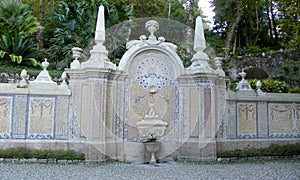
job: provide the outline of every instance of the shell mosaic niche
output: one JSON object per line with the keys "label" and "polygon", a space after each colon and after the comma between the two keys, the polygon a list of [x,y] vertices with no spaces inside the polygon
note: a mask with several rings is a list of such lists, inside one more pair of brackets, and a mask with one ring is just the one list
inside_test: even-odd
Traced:
{"label": "shell mosaic niche", "polygon": [[[130,106],[131,116],[129,122],[132,126],[131,136],[138,136],[138,132],[136,129],[135,124],[148,114],[150,109],[149,104],[151,98],[155,105],[154,105],[153,109],[155,114],[159,116],[164,121],[171,125],[173,120],[174,104],[174,87],[171,83],[174,79],[174,69],[172,65],[172,61],[170,57],[164,53],[156,50],[147,50],[135,56],[131,62],[129,69],[130,69],[129,76],[131,80],[130,91]],[[168,125],[166,132],[171,133],[172,127]],[[155,93],[151,93],[151,89],[155,89]]]}

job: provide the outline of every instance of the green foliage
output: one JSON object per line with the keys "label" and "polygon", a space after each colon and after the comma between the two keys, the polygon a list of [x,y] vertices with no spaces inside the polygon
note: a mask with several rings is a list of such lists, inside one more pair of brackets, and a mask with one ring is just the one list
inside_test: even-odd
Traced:
{"label": "green foliage", "polygon": [[[14,65],[3,63],[0,62],[0,71],[1,73],[16,74],[20,74],[23,69],[24,69],[24,66],[20,65]],[[35,76],[35,77],[41,72],[42,68],[39,64],[35,67],[26,67],[27,73],[31,76]],[[50,69],[48,70],[51,77],[57,77],[59,78],[63,72],[63,70],[60,70]]]}
{"label": "green foliage", "polygon": [[291,89],[290,88],[290,93],[296,93],[300,94],[300,87],[295,88]]}
{"label": "green foliage", "polygon": [[121,23],[118,24],[111,27],[106,30],[106,40],[105,45],[109,53],[109,57],[112,62],[118,65],[119,62],[123,55],[126,51],[126,43],[129,37],[130,33],[130,32],[136,25],[136,24],[133,19],[133,21],[128,21]]}
{"label": "green foliage", "polygon": [[251,54],[249,53],[254,54],[262,53],[262,49],[257,45],[253,46],[252,46],[245,50],[246,55],[247,54]]}
{"label": "green foliage", "polygon": [[15,31],[14,36],[5,32],[1,35],[0,40],[0,58],[2,58],[6,63],[8,59],[15,64],[31,65],[36,66],[38,62],[37,62],[35,58],[32,58],[34,55],[35,50],[34,49],[35,43],[34,45],[30,39],[30,38],[25,39],[24,34],[23,32],[19,32],[18,35]]}
{"label": "green foliage", "polygon": [[171,7],[170,18],[177,21],[184,23],[186,23],[188,19],[188,13],[183,7],[182,2],[176,1],[172,1],[171,3]]}
{"label": "green foliage", "polygon": [[246,70],[245,69],[246,75],[246,77],[244,78],[249,79],[256,79],[260,80],[263,79],[267,79],[269,77],[267,72],[264,70],[260,68],[250,68]]}
{"label": "green foliage", "polygon": [[153,16],[161,17],[164,15],[165,11],[166,8],[167,10],[167,1],[163,0],[157,0],[153,1],[145,0],[127,0],[127,3],[131,4],[133,7],[133,16],[137,18],[138,17],[155,17]]}
{"label": "green foliage", "polygon": [[300,144],[298,143],[294,144],[289,144],[280,146],[278,145],[271,145],[271,146],[267,148],[254,149],[244,149],[240,150],[240,149],[229,151],[220,152],[216,155],[219,157],[224,158],[231,158],[235,157],[239,158],[246,157],[255,157],[274,156],[287,156],[300,155]]}
{"label": "green foliage", "polygon": [[205,29],[204,31],[207,44],[208,42],[210,47],[214,48],[216,56],[218,57],[222,57],[224,56],[224,52],[225,40],[224,36],[220,35],[220,34],[208,29]]}
{"label": "green foliage", "polygon": [[91,15],[87,14],[88,5],[81,2],[69,2],[61,1],[56,8],[53,13],[53,18],[52,20],[56,22],[56,27],[54,30],[54,38],[51,38],[50,43],[51,45],[49,49],[49,54],[51,54],[48,60],[57,63],[61,61],[63,63],[62,67],[66,67],[70,62],[72,58],[71,55],[71,49],[74,47],[79,47],[83,48],[87,47],[92,40],[92,32],[91,28],[93,23],[95,23],[94,18],[92,23],[91,20]]}
{"label": "green foliage", "polygon": [[0,3],[0,60],[1,60],[7,63],[17,64],[30,65],[36,66],[38,62],[34,59],[36,51],[36,44],[33,39],[34,35],[38,30],[40,28],[39,23],[36,17],[34,17],[28,5],[24,4],[18,0],[2,0]]}
{"label": "green foliage", "polygon": [[27,159],[31,158],[44,159],[48,159],[52,158],[58,160],[83,160],[85,159],[85,155],[82,153],[77,153],[73,150],[39,150],[37,149],[33,150],[23,147],[17,147],[19,148],[14,148],[4,149],[0,150],[0,157],[3,158],[8,158]]}
{"label": "green foliage", "polygon": [[36,149],[38,150],[31,150],[31,154],[30,152],[32,158],[43,159],[47,159],[48,156],[53,154],[50,152],[52,151],[46,150],[42,150]]}
{"label": "green foliage", "polygon": [[[71,59],[71,48],[76,46],[84,49],[85,56],[89,56],[88,50],[90,49],[93,44],[93,40],[98,9],[101,4],[105,6],[105,17],[106,28],[123,21],[134,18],[152,16],[163,17],[167,17],[169,5],[168,1],[162,0],[151,1],[145,0],[121,0],[117,1],[113,0],[82,0],[78,1],[68,0],[59,0],[42,1],[44,2],[39,1],[21,0],[25,3],[30,4],[36,16],[40,18],[40,22],[45,27],[42,32],[43,39],[41,45],[47,50],[39,49],[39,54],[35,54],[42,59],[46,56],[53,67],[59,69],[69,66]],[[172,1],[170,11],[170,19],[174,19],[184,23],[188,21],[188,12],[183,6],[184,1]],[[110,57],[112,61],[117,63],[125,51],[125,43],[121,43],[110,52]],[[195,5],[194,10],[195,14],[194,17],[200,13],[196,7],[197,2]],[[13,60],[20,60],[19,55],[12,56]],[[41,40],[38,33],[35,38],[39,41],[39,46]],[[6,58],[10,58],[9,54],[5,53]],[[41,58],[41,53],[45,56]],[[4,53],[0,52],[0,56]],[[183,57],[186,59],[188,55]],[[24,57],[22,59],[24,62]]]}
{"label": "green foliage", "polygon": [[[261,88],[262,91],[269,93],[288,93],[289,91],[289,86],[285,83],[277,80],[267,79],[263,79],[265,80],[260,80],[262,85]],[[256,89],[256,82],[259,81],[255,79],[253,80],[248,80],[249,83],[252,89]]]}
{"label": "green foliage", "polygon": [[276,79],[286,82],[286,83],[291,85],[293,87],[299,87],[300,83],[300,61],[296,61],[289,60],[285,61],[283,65],[280,67],[276,73]]}
{"label": "green foliage", "polygon": [[181,44],[182,45],[178,46],[177,51],[178,55],[182,61],[182,62],[184,66],[185,67],[189,67],[191,64],[192,63],[191,60],[193,56],[193,54],[188,54],[186,53],[186,49],[188,46],[189,45]]}
{"label": "green foliage", "polygon": [[1,27],[0,31],[1,33],[6,31],[10,34],[13,32],[23,32],[25,38],[26,38],[31,36],[38,31],[38,28],[41,28],[37,19],[35,16],[33,16],[32,12],[29,7],[29,6],[23,3],[19,0],[1,0],[0,3],[0,27]]}
{"label": "green foliage", "polygon": [[54,154],[54,158],[58,160],[71,160],[76,157],[76,152],[72,150],[57,150]]}
{"label": "green foliage", "polygon": [[280,32],[282,35],[282,44],[290,48],[299,48],[300,46],[300,38],[299,33],[300,25],[299,20],[300,10],[299,1],[295,0],[276,0],[278,4],[277,5],[279,12],[278,26],[280,27]]}
{"label": "green foliage", "polygon": [[30,150],[26,149],[28,148],[21,147],[17,147],[19,148],[11,148],[3,150],[0,150],[0,157],[5,158],[19,158],[17,159],[25,158],[29,158],[30,156]]}
{"label": "green foliage", "polygon": [[[48,59],[55,63],[55,68],[60,69],[69,65],[71,58],[71,47],[78,46],[82,48],[90,47],[94,33],[98,7],[101,3],[105,6],[106,26],[107,28],[113,25],[126,20],[134,18],[152,16],[163,17],[167,17],[169,6],[169,1],[163,0],[150,1],[146,0],[82,0],[78,1],[70,0],[50,0],[44,1],[44,19],[39,19],[44,28],[44,46],[48,52],[46,53],[39,49],[39,53],[24,53],[26,56],[9,52],[0,48],[0,60],[4,59],[8,62],[15,61],[15,63],[22,61],[28,64],[35,63],[32,58],[39,59],[41,53],[49,55]],[[223,56],[223,52],[226,38],[233,23],[238,10],[242,11],[242,17],[234,34],[231,46],[228,50],[233,51],[233,49],[244,49],[246,53],[254,53],[269,52],[271,49],[276,50],[282,47],[295,48],[299,48],[300,40],[299,31],[300,27],[299,18],[299,2],[294,0],[275,0],[271,1],[249,0],[213,0],[212,2],[215,8],[215,26],[213,31],[206,30],[206,38],[211,47],[215,48],[217,56]],[[0,5],[0,34],[3,34],[1,30],[12,30],[10,41],[15,41],[14,33],[24,32],[23,40],[30,38],[29,42],[32,46],[30,52],[37,48],[37,33],[40,27],[36,17],[32,16],[32,12],[24,10],[21,0],[1,0]],[[170,19],[184,23],[188,22],[188,17],[189,11],[183,8],[184,1],[179,1],[170,1]],[[42,11],[39,0],[22,0],[33,9],[35,15],[39,18]],[[117,62],[124,50],[124,43],[122,43],[119,48],[113,48],[117,51],[113,52],[112,61]],[[202,12],[195,9],[195,13],[194,18]],[[241,2],[241,9],[237,9],[237,2]],[[16,14],[23,14],[17,17]]]}
{"label": "green foliage", "polygon": [[[263,48],[277,50],[281,48],[291,48],[295,49],[300,47],[300,43],[299,28],[300,30],[299,17],[300,12],[299,3],[297,0],[267,0],[263,1],[259,0],[213,0],[212,2],[214,6],[215,18],[215,22],[214,31],[218,33],[223,37],[229,37],[231,26],[234,24],[237,12],[241,11],[242,17],[238,24],[238,27],[234,33],[232,42],[230,45],[231,52],[233,49],[244,48],[246,53],[260,53],[264,51]],[[241,6],[238,10],[238,2],[240,2]]]}
{"label": "green foliage", "polygon": [[[118,4],[122,10],[118,11],[113,3],[108,3],[108,1],[102,0],[96,0],[92,1],[84,0],[82,1],[61,1],[53,12],[53,16],[52,20],[55,24],[56,28],[54,30],[53,34],[54,38],[51,38],[50,42],[49,53],[51,55],[49,58],[50,61],[55,62],[56,66],[62,68],[68,66],[72,59],[71,54],[71,49],[74,47],[79,47],[84,49],[91,46],[93,42],[96,20],[98,8],[101,4],[105,6],[106,22],[106,27],[110,26],[116,23],[120,20],[124,20],[132,16],[131,11],[129,7],[122,4]],[[126,15],[122,14],[125,12]]]}

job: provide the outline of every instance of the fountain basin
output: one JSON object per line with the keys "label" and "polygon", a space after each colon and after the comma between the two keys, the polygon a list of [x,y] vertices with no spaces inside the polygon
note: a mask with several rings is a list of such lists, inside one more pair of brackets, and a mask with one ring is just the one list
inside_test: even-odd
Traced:
{"label": "fountain basin", "polygon": [[162,140],[164,135],[167,124],[167,123],[163,121],[159,118],[145,118],[136,123],[139,132],[139,136],[143,142],[147,141],[150,137],[155,137],[157,141],[158,140]]}

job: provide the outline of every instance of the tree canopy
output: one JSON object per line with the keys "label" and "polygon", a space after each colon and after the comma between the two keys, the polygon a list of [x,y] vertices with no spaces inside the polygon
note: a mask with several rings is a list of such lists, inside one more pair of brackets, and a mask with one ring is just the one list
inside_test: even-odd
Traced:
{"label": "tree canopy", "polygon": [[[24,61],[25,59],[30,60],[46,57],[55,64],[55,68],[59,69],[68,66],[71,59],[71,53],[70,49],[75,46],[83,48],[88,47],[92,44],[95,28],[98,6],[102,3],[105,7],[106,29],[119,23],[136,18],[154,17],[167,18],[183,23],[193,29],[194,19],[199,15],[203,16],[201,10],[197,7],[199,0],[155,0],[151,1],[145,0],[80,0],[76,1],[70,0],[2,0],[0,3],[0,59],[11,60],[17,62],[35,62],[33,61]],[[275,51],[279,49],[294,49],[300,47],[299,24],[300,5],[299,0],[210,0],[215,12],[213,29],[204,30],[210,47],[215,49],[216,55],[225,55],[227,58],[230,54],[251,53],[259,53],[272,50]],[[189,57],[191,52],[190,47],[181,44],[180,53]],[[114,53],[120,55],[124,50],[124,46],[117,49]],[[18,52],[12,50],[17,50],[19,45],[22,45]],[[187,33],[187,39],[191,38]]]}
{"label": "tree canopy", "polygon": [[277,50],[281,48],[299,48],[300,44],[299,37],[299,31],[300,27],[299,24],[300,6],[298,0],[229,0],[225,1],[221,0],[213,0],[212,4],[214,5],[215,21],[214,31],[225,40],[225,56],[229,56],[229,51],[233,52],[233,54],[238,53],[242,50],[251,48],[251,47],[256,46],[263,51],[270,50],[270,49]]}

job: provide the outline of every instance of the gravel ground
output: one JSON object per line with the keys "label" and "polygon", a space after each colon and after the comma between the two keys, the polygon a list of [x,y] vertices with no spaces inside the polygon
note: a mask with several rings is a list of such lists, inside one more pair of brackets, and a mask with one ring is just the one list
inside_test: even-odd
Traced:
{"label": "gravel ground", "polygon": [[266,162],[262,161],[234,163],[205,163],[177,162],[172,162],[155,165],[137,164],[115,163],[98,163],[60,164],[53,164],[25,163],[21,164],[17,163],[0,163],[0,179],[12,179],[16,180],[21,179],[28,179],[32,180],[37,179],[58,179],[62,180],[67,179],[78,180],[91,179],[132,179],[136,180],[165,179],[177,180],[196,179],[258,179],[268,180],[266,179],[299,180],[300,178],[300,161],[287,160],[285,161],[272,161]]}

